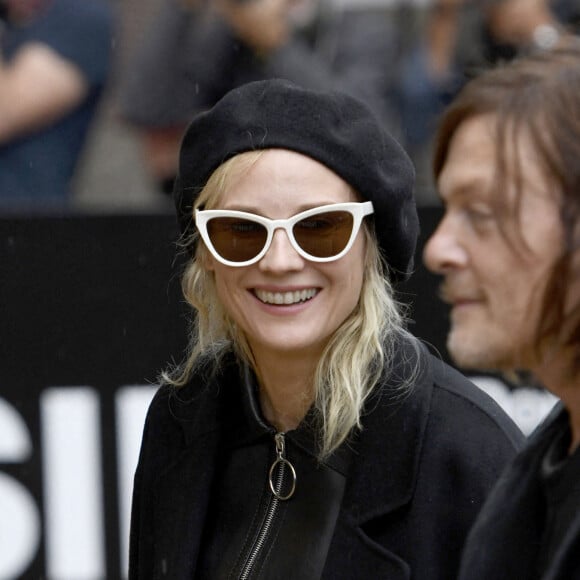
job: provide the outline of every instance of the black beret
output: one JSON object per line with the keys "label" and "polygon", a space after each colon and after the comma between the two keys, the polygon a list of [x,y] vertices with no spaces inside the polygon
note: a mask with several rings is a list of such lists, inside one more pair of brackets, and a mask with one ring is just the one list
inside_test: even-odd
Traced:
{"label": "black beret", "polygon": [[337,92],[321,92],[305,89],[285,80],[275,79],[248,83],[229,92],[209,110],[196,116],[188,127],[182,141],[174,195],[181,229],[184,234],[191,233],[193,226],[193,203],[215,169],[229,158],[246,151],[274,148],[283,148],[304,154],[322,163],[349,183],[362,198],[373,202],[375,230],[380,248],[391,270],[393,281],[406,280],[412,268],[419,226],[413,191],[415,173],[411,161],[400,145],[387,133],[367,106],[348,95]]}

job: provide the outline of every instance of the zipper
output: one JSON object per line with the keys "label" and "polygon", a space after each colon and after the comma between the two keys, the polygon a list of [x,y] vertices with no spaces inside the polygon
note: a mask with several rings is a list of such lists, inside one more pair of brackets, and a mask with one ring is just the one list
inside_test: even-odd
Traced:
{"label": "zipper", "polygon": [[[276,450],[276,458],[270,468],[268,477],[270,490],[273,494],[269,504],[258,535],[250,551],[245,563],[239,576],[239,580],[247,580],[250,576],[254,565],[267,539],[276,515],[280,502],[288,500],[294,495],[297,479],[295,470],[292,464],[286,459],[285,448],[285,435],[282,431],[274,434],[274,439]],[[289,490],[286,494],[281,493],[284,488],[286,467],[288,467],[292,479],[290,483]]]}

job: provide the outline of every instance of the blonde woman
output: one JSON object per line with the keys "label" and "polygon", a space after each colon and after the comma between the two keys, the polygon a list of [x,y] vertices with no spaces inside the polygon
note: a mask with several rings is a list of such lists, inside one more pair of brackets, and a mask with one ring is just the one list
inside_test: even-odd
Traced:
{"label": "blonde woman", "polygon": [[393,296],[393,285],[410,274],[418,227],[413,195],[413,169],[403,150],[380,126],[366,107],[345,94],[313,92],[281,80],[250,82],[226,95],[213,109],[195,118],[182,139],[176,201],[185,246],[192,256],[183,277],[184,294],[196,313],[188,357],[183,365],[164,374],[164,383],[149,409],[135,481],[130,562],[130,578],[214,579],[237,578],[390,578],[450,579],[456,574],[462,542],[491,485],[519,445],[522,436],[496,405],[456,372],[435,358],[405,330],[402,312]]}

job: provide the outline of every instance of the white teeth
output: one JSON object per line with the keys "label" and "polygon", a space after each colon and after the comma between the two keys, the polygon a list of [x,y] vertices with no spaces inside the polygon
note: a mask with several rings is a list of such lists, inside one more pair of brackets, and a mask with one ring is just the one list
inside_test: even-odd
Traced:
{"label": "white teeth", "polygon": [[290,291],[282,293],[280,292],[269,292],[261,290],[255,290],[256,296],[264,303],[280,305],[290,305],[306,301],[312,298],[317,294],[317,290],[313,288],[296,291]]}

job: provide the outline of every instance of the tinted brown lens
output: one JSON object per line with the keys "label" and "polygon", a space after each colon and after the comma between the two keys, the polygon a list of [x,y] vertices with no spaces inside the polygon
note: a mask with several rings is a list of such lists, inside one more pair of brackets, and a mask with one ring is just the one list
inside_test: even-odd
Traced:
{"label": "tinted brown lens", "polygon": [[353,216],[347,211],[334,211],[317,214],[299,221],[293,227],[294,237],[301,248],[310,255],[321,258],[327,258],[339,254],[347,245],[353,230]]}
{"label": "tinted brown lens", "polygon": [[217,217],[209,220],[207,224],[207,229],[209,237],[214,247],[218,254],[227,260],[234,262],[243,262],[254,258],[263,248],[267,239],[267,230],[260,224],[246,219],[222,217]]}

